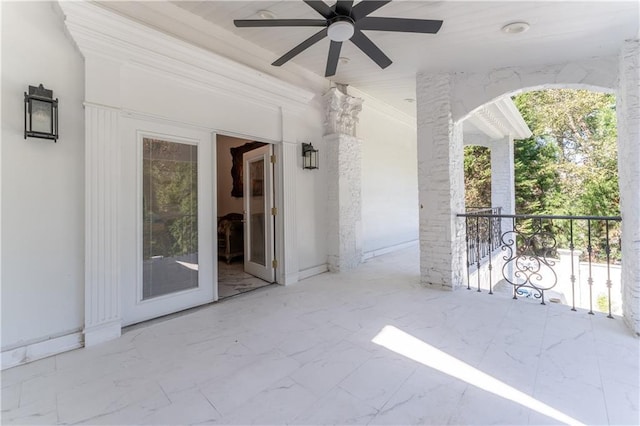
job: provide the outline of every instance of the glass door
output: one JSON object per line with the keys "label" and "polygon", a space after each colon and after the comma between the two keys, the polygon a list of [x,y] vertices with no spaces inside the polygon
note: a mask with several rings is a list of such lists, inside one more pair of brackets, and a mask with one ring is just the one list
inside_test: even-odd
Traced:
{"label": "glass door", "polygon": [[134,302],[125,302],[124,323],[134,323],[210,302],[214,299],[212,232],[211,218],[212,214],[212,146],[210,134],[198,133],[198,140],[157,135],[139,134],[139,213],[138,276]]}
{"label": "glass door", "polygon": [[275,271],[273,262],[274,256],[274,222],[272,213],[273,201],[273,174],[270,160],[271,152],[271,145],[266,145],[243,154],[243,186],[245,230],[245,254],[244,267],[246,272],[269,282],[275,282]]}

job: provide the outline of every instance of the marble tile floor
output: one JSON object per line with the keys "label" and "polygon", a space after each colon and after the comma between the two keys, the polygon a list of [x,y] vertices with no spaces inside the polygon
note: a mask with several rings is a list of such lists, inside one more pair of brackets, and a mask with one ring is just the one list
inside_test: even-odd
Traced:
{"label": "marble tile floor", "polygon": [[271,286],[175,318],[132,329],[118,339],[93,347],[72,351],[2,372],[2,424],[294,424],[306,425],[325,424],[639,424],[639,379],[640,341],[625,328],[620,318],[608,319],[603,315],[590,316],[584,311],[572,312],[565,306],[553,304],[542,306],[535,301],[464,290],[451,292],[419,285],[417,249],[408,249],[369,260],[355,272],[339,274],[326,273],[287,287]]}
{"label": "marble tile floor", "polygon": [[218,298],[222,299],[250,291],[270,285],[270,283],[244,272],[243,258],[235,258],[228,264],[223,261],[218,261]]}

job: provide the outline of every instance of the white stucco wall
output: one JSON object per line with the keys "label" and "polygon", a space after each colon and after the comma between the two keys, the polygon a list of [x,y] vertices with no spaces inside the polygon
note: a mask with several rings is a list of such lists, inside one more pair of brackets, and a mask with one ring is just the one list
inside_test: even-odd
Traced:
{"label": "white stucco wall", "polygon": [[[322,139],[323,129],[324,113],[320,95],[310,103],[311,108],[303,115],[297,118],[297,125],[300,136],[286,138],[293,139],[299,143],[293,148],[292,153],[296,160],[295,175],[296,201],[296,227],[295,231],[297,246],[297,253],[301,278],[326,271],[327,259],[327,241],[326,237],[327,217],[326,201],[327,197],[327,151]],[[302,153],[301,142],[310,143],[318,150],[319,162],[319,169],[311,170],[302,169]]]}
{"label": "white stucco wall", "polygon": [[359,118],[357,135],[362,141],[362,204],[363,252],[366,253],[417,240],[418,236],[418,196],[416,131],[415,122],[395,118],[370,105],[371,101],[365,99]]}
{"label": "white stucco wall", "polygon": [[[1,28],[2,50],[2,219],[1,228],[2,248],[2,343],[2,351],[16,347],[79,331],[83,327],[84,313],[84,202],[83,87],[84,73],[82,57],[64,32],[64,25],[55,2],[2,2],[2,23]],[[43,139],[23,138],[23,94],[29,86],[41,84],[52,90],[59,101],[59,139],[57,143]]]}

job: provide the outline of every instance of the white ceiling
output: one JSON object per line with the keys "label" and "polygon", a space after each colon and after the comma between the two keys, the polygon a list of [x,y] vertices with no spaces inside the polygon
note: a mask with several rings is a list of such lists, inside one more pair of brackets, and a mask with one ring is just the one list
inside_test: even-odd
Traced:
{"label": "white ceiling", "polygon": [[[640,14],[639,1],[504,1],[496,2],[474,1],[410,1],[398,0],[386,5],[370,15],[443,20],[444,24],[437,35],[367,31],[369,37],[394,63],[383,71],[350,42],[344,43],[341,55],[351,59],[347,64],[340,63],[332,81],[349,84],[411,115],[415,113],[415,104],[405,102],[404,98],[415,98],[415,76],[418,71],[470,71],[500,67],[558,63],[580,58],[617,54],[623,40],[638,37]],[[297,84],[307,84],[316,88],[329,87],[329,81],[323,78],[329,45],[328,39],[322,40],[280,68],[273,67],[269,64],[320,29],[316,28],[235,28],[233,19],[259,19],[256,12],[263,9],[273,12],[277,18],[306,18],[317,19],[321,16],[301,1],[210,1],[182,1],[98,2],[104,6],[187,41]],[[526,33],[506,35],[499,29],[512,21],[527,21],[531,27]]]}

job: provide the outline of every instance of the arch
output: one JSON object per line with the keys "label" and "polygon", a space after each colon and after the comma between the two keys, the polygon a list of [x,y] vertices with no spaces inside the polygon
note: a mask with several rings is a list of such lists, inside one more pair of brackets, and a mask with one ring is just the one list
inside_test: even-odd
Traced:
{"label": "arch", "polygon": [[452,117],[455,123],[465,119],[482,106],[506,95],[518,94],[526,91],[559,88],[585,89],[593,91],[612,93],[616,91],[618,71],[618,57],[610,57],[594,59],[578,62],[532,67],[515,67],[503,68],[483,73],[454,73],[451,90],[452,104]]}

